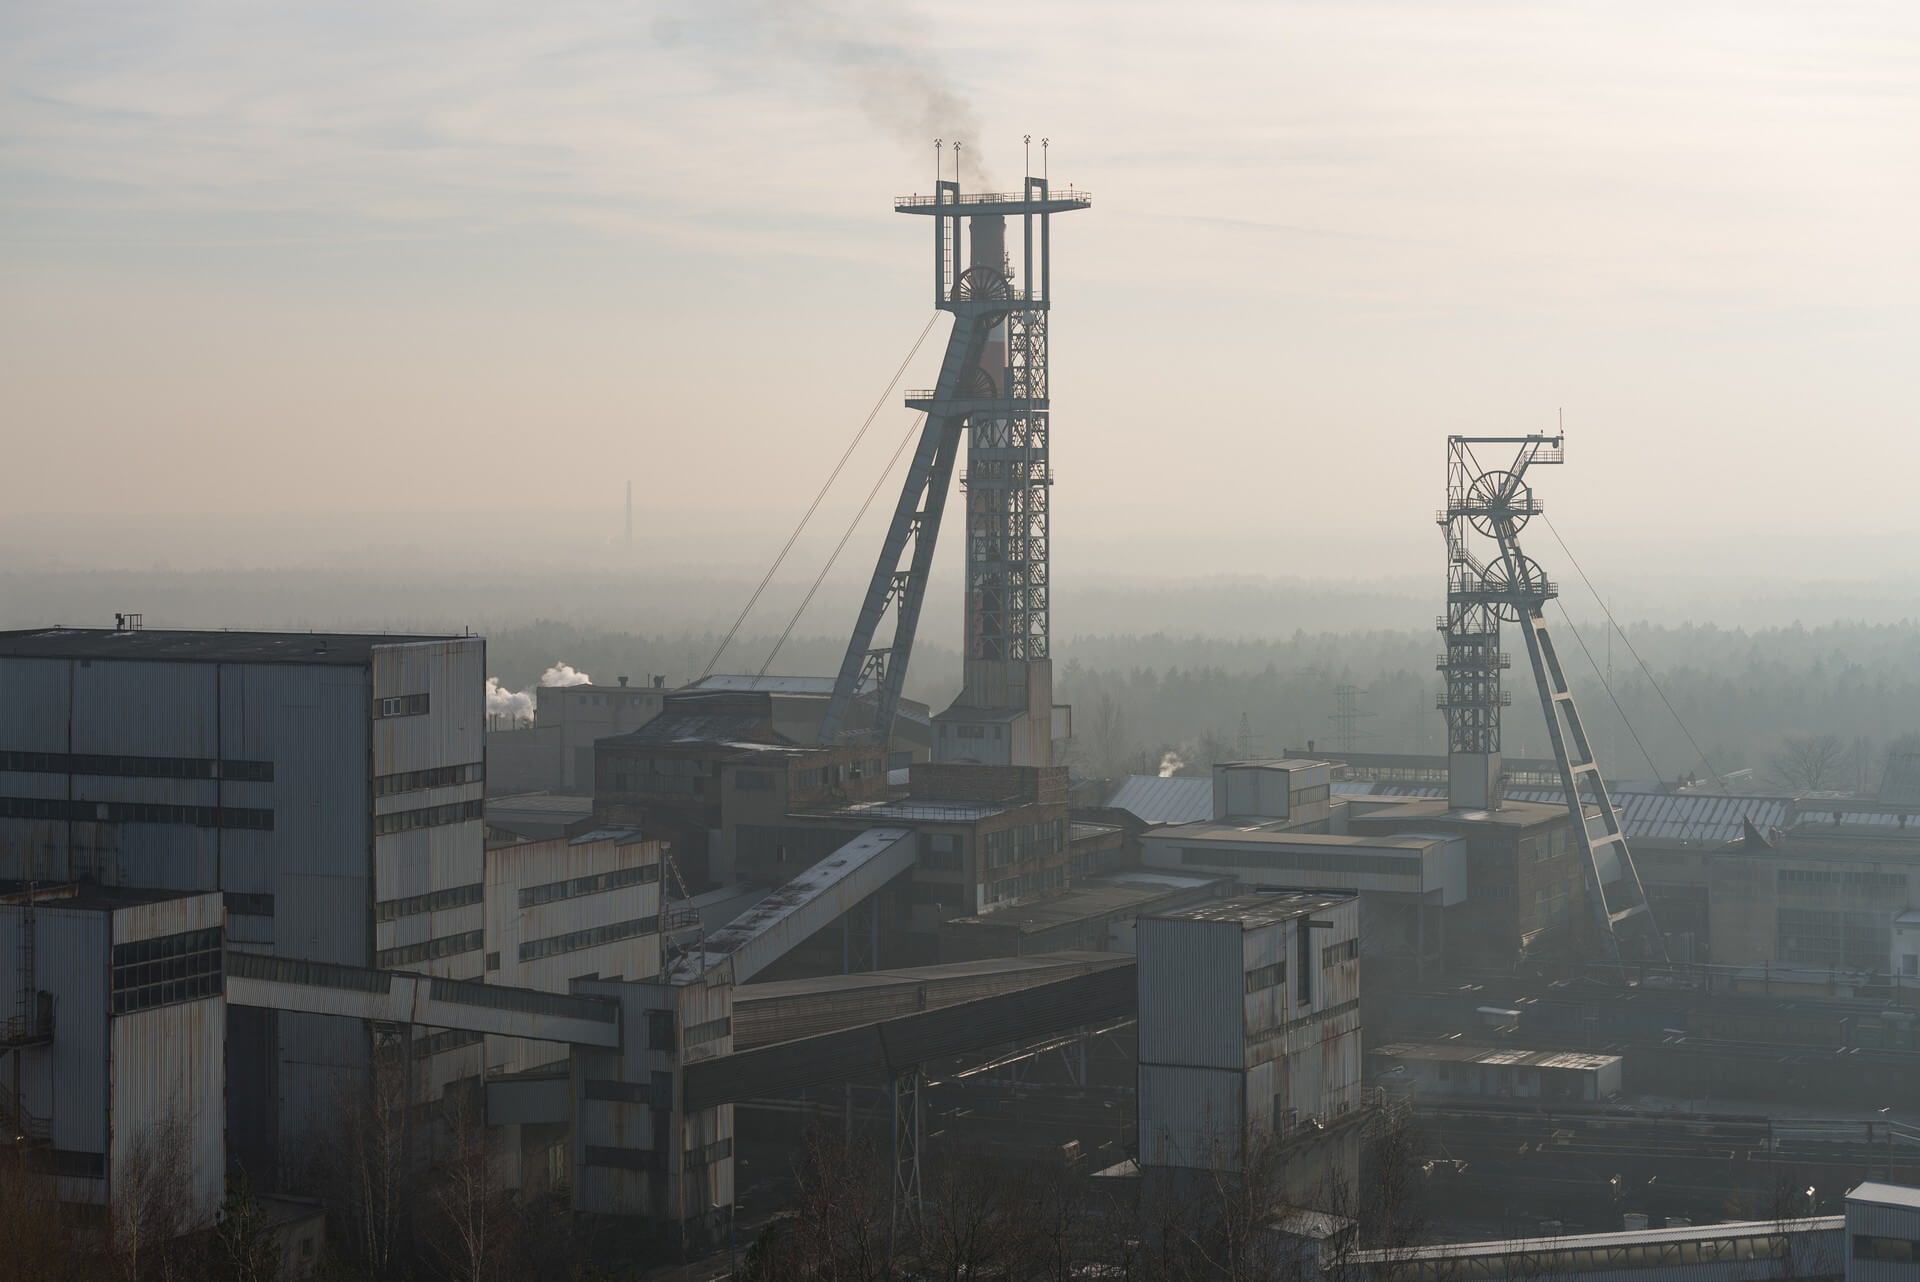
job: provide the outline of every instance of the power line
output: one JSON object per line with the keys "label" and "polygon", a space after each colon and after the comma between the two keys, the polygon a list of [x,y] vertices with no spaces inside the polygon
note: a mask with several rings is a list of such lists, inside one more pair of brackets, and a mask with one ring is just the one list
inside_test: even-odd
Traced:
{"label": "power line", "polygon": [[[1549,518],[1542,513],[1541,518],[1593,596],[1613,630],[1617,633],[1668,711],[1674,719],[1702,764],[1723,788],[1727,783],[1703,752],[1683,719],[1670,701],[1649,667],[1618,623],[1586,573],[1569,549]],[[1561,608],[1565,615],[1564,603]]]}
{"label": "power line", "polygon": [[1567,628],[1577,641],[1620,718],[1657,779],[1664,777],[1646,749],[1623,709],[1577,628],[1573,625],[1563,603],[1558,603]]}
{"label": "power line", "polygon": [[865,436],[941,314],[937,311],[928,321],[860,427],[744,607],[700,674],[701,679],[710,675],[768,585],[792,549],[851,456]]}
{"label": "power line", "polygon": [[830,571],[906,449],[925,420],[924,412],[914,420],[843,534],[841,538],[771,650],[756,676],[756,681],[766,674],[804,612]]}

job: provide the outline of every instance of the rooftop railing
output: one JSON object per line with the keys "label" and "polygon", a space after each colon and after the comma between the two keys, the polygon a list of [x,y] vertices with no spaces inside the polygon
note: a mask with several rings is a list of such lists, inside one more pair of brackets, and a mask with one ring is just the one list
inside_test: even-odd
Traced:
{"label": "rooftop railing", "polygon": [[989,204],[1019,205],[1029,203],[1066,203],[1079,206],[1091,206],[1091,193],[1081,189],[1064,188],[1050,191],[1043,196],[1019,192],[980,193],[974,192],[961,193],[956,197],[917,194],[910,196],[896,197],[895,208],[914,208],[944,204],[974,205]]}

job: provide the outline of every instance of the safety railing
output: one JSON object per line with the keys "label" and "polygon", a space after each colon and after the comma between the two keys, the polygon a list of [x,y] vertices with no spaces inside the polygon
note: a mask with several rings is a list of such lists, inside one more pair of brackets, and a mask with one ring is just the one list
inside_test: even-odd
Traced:
{"label": "safety railing", "polygon": [[916,195],[896,197],[895,209],[918,208],[939,205],[975,205],[990,204],[1021,205],[1029,203],[1070,204],[1078,206],[1091,206],[1091,192],[1082,189],[1064,188],[1049,191],[1043,195],[1030,195],[1025,192],[1001,192],[991,193],[969,192],[952,195]]}

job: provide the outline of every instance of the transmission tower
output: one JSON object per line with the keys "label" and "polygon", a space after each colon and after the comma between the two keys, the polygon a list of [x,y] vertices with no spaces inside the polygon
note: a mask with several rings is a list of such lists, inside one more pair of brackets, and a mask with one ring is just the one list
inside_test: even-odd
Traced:
{"label": "transmission tower", "polygon": [[1330,719],[1334,727],[1333,745],[1337,752],[1351,754],[1356,751],[1362,734],[1358,727],[1358,722],[1373,714],[1360,711],[1360,699],[1366,694],[1365,690],[1349,684],[1340,684],[1335,689],[1335,712]]}
{"label": "transmission tower", "polygon": [[[1499,683],[1510,660],[1500,649],[1501,621],[1520,622],[1564,790],[1599,940],[1608,960],[1665,960],[1666,951],[1545,621],[1544,606],[1558,590],[1519,546],[1518,534],[1541,509],[1525,479],[1529,467],[1564,462],[1563,437],[1534,435],[1522,437],[1448,437],[1447,508],[1439,516],[1448,554],[1448,613],[1438,622],[1446,647],[1437,664],[1446,681],[1440,700],[1449,730],[1449,800],[1455,807],[1494,808],[1500,804],[1500,712],[1510,700]],[[1516,451],[1506,468],[1484,468],[1475,457],[1475,446]]]}
{"label": "transmission tower", "polygon": [[[1049,764],[1051,736],[1048,489],[1051,484],[1048,435],[1047,324],[1050,307],[1050,216],[1090,207],[1086,192],[1051,192],[1047,178],[1028,176],[1019,193],[962,193],[957,180],[938,179],[933,196],[897,199],[896,211],[932,217],[934,302],[955,318],[935,387],[907,392],[906,404],[927,416],[822,724],[821,743],[868,735],[887,742],[898,707],[953,470],[964,438],[967,452],[964,688],[945,721],[961,723],[948,742],[993,742],[969,729],[993,727],[1012,764]],[[876,691],[871,719],[852,725],[856,695]],[[1008,216],[1020,218],[1020,259],[1014,263],[1006,244]],[[966,266],[959,261],[963,220],[971,241]],[[890,613],[892,637],[880,644],[875,636]]]}

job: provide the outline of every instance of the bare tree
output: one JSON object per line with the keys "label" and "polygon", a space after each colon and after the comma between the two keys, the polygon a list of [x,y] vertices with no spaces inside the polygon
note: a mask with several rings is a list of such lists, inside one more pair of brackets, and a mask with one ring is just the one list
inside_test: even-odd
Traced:
{"label": "bare tree", "polygon": [[134,1135],[124,1154],[114,1164],[111,1197],[111,1242],[119,1273],[131,1282],[170,1282],[172,1278],[201,1276],[191,1256],[193,1244],[181,1241],[194,1225],[191,1129],[182,1111],[172,1107]]}
{"label": "bare tree", "polygon": [[1012,1255],[1008,1194],[1011,1182],[989,1163],[977,1157],[965,1156],[942,1163],[930,1175],[928,1205],[919,1220],[914,1244],[915,1274],[939,1282],[968,1282],[1005,1275]]}
{"label": "bare tree", "polygon": [[1796,735],[1786,737],[1770,762],[1769,771],[1779,786],[1795,791],[1814,792],[1831,790],[1844,781],[1847,751],[1839,736],[1830,733],[1817,735]]}
{"label": "bare tree", "polygon": [[476,1092],[449,1089],[441,1104],[449,1143],[445,1159],[437,1165],[429,1180],[427,1243],[451,1282],[489,1282],[506,1276],[518,1228],[517,1209],[500,1176]]}
{"label": "bare tree", "polygon": [[374,1277],[392,1276],[410,1242],[407,1132],[410,1086],[409,1048],[400,1038],[375,1047],[370,1073],[358,1086],[338,1092],[334,1106],[335,1124],[326,1161],[325,1179],[331,1189],[330,1204],[338,1215],[355,1261]]}
{"label": "bare tree", "polygon": [[54,1282],[76,1282],[96,1276],[95,1261],[84,1252],[64,1222],[49,1178],[32,1165],[32,1151],[21,1145],[9,1151],[0,1148],[0,1240],[10,1276]]}
{"label": "bare tree", "polygon": [[214,1276],[222,1282],[278,1282],[281,1260],[279,1247],[265,1211],[243,1173],[230,1180],[219,1224],[213,1236],[211,1250]]}
{"label": "bare tree", "polygon": [[758,1282],[877,1282],[889,1276],[888,1243],[889,1209],[882,1166],[869,1146],[845,1141],[822,1127],[810,1133],[795,1169],[795,1195],[788,1215],[769,1226],[748,1252],[746,1273]]}

